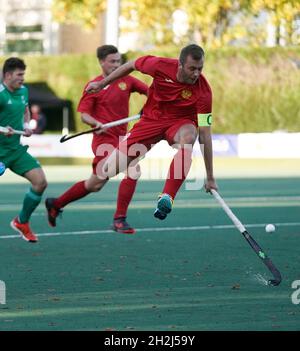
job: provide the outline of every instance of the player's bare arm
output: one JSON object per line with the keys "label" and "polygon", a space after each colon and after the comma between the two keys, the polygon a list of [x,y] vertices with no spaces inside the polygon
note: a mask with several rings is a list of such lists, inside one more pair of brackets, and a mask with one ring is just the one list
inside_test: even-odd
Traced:
{"label": "player's bare arm", "polygon": [[81,112],[81,118],[82,122],[88,125],[93,128],[99,128],[99,131],[94,133],[99,134],[103,132],[103,130],[101,130],[101,128],[103,125],[102,123],[98,121],[87,113],[83,112],[82,114]]}
{"label": "player's bare arm", "polygon": [[94,93],[99,91],[101,90],[111,83],[120,78],[126,76],[135,70],[135,61],[130,61],[122,65],[106,77],[103,80],[89,83],[87,87],[86,86],[86,91],[90,93]]}
{"label": "player's bare arm", "polygon": [[207,177],[206,181],[205,186],[206,191],[208,192],[212,189],[218,190],[218,188],[216,182],[214,178],[213,169],[213,154],[212,145],[211,128],[210,126],[207,126],[203,127],[199,127],[199,142],[201,146],[201,150],[203,154],[206,171]]}
{"label": "player's bare arm", "polygon": [[29,123],[30,121],[30,111],[28,107],[29,106],[26,106],[24,114],[24,132],[25,132],[24,136],[29,137],[33,134],[32,128],[31,130]]}

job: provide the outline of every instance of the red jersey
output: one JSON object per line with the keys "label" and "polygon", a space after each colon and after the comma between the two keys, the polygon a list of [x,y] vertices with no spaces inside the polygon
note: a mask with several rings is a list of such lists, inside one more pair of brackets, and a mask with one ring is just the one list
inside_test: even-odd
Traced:
{"label": "red jersey", "polygon": [[[93,117],[96,120],[102,123],[106,123],[128,117],[129,109],[129,102],[130,94],[134,92],[147,95],[148,90],[148,86],[139,80],[131,76],[126,76],[115,81],[97,93],[88,93],[84,90],[83,94],[78,105],[77,111],[81,113],[86,113]],[[108,129],[106,133],[114,136],[125,135],[127,131],[127,124],[121,125]],[[91,81],[100,81],[105,78],[102,75],[97,77]],[[97,136],[95,133],[94,137],[101,138],[101,134]]]}
{"label": "red jersey", "polygon": [[147,101],[143,109],[143,114],[146,118],[155,119],[159,119],[188,118],[193,120],[197,120],[197,113],[212,113],[212,92],[209,84],[203,75],[201,74],[195,84],[187,84],[179,82],[176,77],[179,61],[176,59],[164,58],[152,56],[143,56],[135,61],[135,68],[139,71],[153,77],[153,82],[149,89]]}

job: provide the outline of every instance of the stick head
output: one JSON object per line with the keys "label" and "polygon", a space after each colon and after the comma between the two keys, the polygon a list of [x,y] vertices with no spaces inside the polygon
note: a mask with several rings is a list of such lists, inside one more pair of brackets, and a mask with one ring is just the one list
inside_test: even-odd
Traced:
{"label": "stick head", "polygon": [[268,285],[273,286],[278,286],[281,282],[281,278],[280,280],[278,279],[271,279],[268,281]]}
{"label": "stick head", "polygon": [[61,137],[60,142],[61,143],[62,143],[68,140],[68,137],[69,136],[65,135]]}

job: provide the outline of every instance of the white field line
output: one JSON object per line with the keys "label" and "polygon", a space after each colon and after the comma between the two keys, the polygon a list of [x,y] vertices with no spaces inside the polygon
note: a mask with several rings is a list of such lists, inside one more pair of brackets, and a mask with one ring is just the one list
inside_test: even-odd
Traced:
{"label": "white field line", "polygon": [[[231,207],[257,207],[255,208],[264,207],[300,207],[300,196],[271,196],[269,197],[226,197],[225,200],[229,205]],[[177,208],[216,208],[220,206],[211,198],[204,199],[184,199],[176,200],[174,206]],[[83,210],[108,210],[116,208],[115,201],[96,202],[88,201],[90,202],[73,203],[68,207],[74,211]],[[141,209],[154,208],[156,201],[155,199],[141,200],[134,201],[130,204],[130,208]],[[19,210],[20,206],[20,203],[12,204],[7,203],[5,204],[0,204],[0,212],[8,211],[7,212]],[[45,210],[43,202],[37,209],[35,213]]]}
{"label": "white field line", "polygon": [[[179,231],[212,230],[217,229],[215,230],[230,229],[235,228],[235,225],[204,225],[202,226],[188,226],[166,227],[162,227],[136,228],[137,233],[142,232],[154,232]],[[67,236],[70,235],[84,235],[99,234],[116,233],[112,230],[96,230],[76,231],[39,233],[37,236],[42,237]],[[286,223],[274,223],[275,226],[280,227],[287,227],[300,226],[300,222],[288,222]],[[256,228],[265,227],[266,223],[262,223],[260,224],[245,224],[244,226],[247,228]],[[0,239],[10,239],[19,238],[21,235],[1,235]]]}

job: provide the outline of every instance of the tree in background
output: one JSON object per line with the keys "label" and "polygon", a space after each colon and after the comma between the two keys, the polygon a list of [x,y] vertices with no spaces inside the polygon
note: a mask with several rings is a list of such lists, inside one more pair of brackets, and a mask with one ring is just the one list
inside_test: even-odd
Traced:
{"label": "tree in background", "polygon": [[[120,9],[122,21],[121,32],[126,33],[134,31],[139,33],[142,42],[154,45],[178,44],[190,41],[200,42],[207,47],[219,47],[229,45],[266,45],[268,18],[261,15],[266,13],[275,27],[276,36],[275,45],[299,45],[299,23],[296,29],[296,23],[300,21],[300,0],[201,0],[197,1],[183,0],[120,0]],[[90,28],[96,25],[99,14],[105,10],[107,1],[103,0],[53,0],[53,12],[55,19],[61,22],[78,23]],[[180,38],[174,34],[174,14],[177,9],[186,14],[188,27],[185,33],[181,33]]]}
{"label": "tree in background", "polygon": [[[172,19],[172,15],[180,6],[180,0],[145,0],[141,1],[137,0],[121,0],[121,14],[125,20],[135,22],[137,30],[141,33],[145,34],[149,38],[152,43],[160,45],[173,43]],[[125,31],[129,29],[125,27]]]}
{"label": "tree in background", "polygon": [[[297,35],[296,21],[297,17],[300,22],[300,0],[203,0],[199,1],[181,0],[123,0],[121,4],[121,13],[126,19],[128,23],[134,22],[137,25],[133,28],[144,35],[150,32],[153,33],[151,40],[152,44],[174,44],[174,34],[172,30],[172,14],[179,9],[187,14],[189,28],[185,34],[181,36],[181,42],[194,41],[200,42],[207,47],[218,47],[235,44],[238,45],[249,45],[258,46],[266,44],[268,34],[267,29],[268,23],[267,16],[261,16],[264,14],[270,16],[271,22],[275,27],[276,33],[275,45],[285,44],[288,45],[299,43],[299,27]],[[130,30],[130,28],[123,27],[123,31]],[[284,38],[284,42],[279,40]]]}
{"label": "tree in background", "polygon": [[243,9],[240,1],[224,0],[201,0],[201,6],[196,2],[191,2],[188,0],[181,0],[181,6],[188,14],[190,28],[189,33],[190,39],[201,42],[206,46],[223,46],[228,44],[234,40],[239,38],[245,35],[245,30],[236,19],[242,15]]}
{"label": "tree in background", "polygon": [[264,10],[269,14],[271,19],[271,23],[275,26],[275,44],[280,45],[282,40],[288,45],[294,44],[296,45],[300,43],[300,38],[299,27],[297,34],[296,21],[300,21],[300,4],[299,0],[253,0],[248,2],[251,4],[250,9],[253,14],[257,14]]}
{"label": "tree in background", "polygon": [[96,26],[99,14],[103,12],[106,8],[106,0],[54,0],[52,4],[52,12],[54,17],[58,22],[65,23],[74,23],[82,25],[86,28],[93,28]]}

